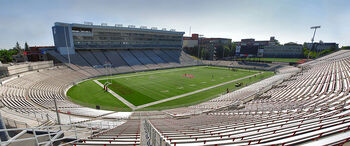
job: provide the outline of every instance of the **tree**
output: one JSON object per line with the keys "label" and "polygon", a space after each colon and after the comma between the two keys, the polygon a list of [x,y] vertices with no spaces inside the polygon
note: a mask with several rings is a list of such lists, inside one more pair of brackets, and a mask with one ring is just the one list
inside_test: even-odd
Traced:
{"label": "tree", "polygon": [[341,49],[350,49],[350,46],[342,46]]}
{"label": "tree", "polygon": [[28,51],[29,51],[29,44],[28,46],[27,42],[25,42],[25,49],[23,50]]}
{"label": "tree", "polygon": [[16,50],[21,51],[22,49],[18,42],[16,42],[16,44],[14,48],[12,49]]}
{"label": "tree", "polygon": [[308,57],[310,50],[309,52],[309,48],[308,50],[305,46],[303,49],[303,53],[304,57]]}
{"label": "tree", "polygon": [[18,51],[14,49],[9,49],[11,50],[0,50],[0,61],[4,63],[12,62],[13,61],[13,57],[12,56],[17,54],[18,52]]}
{"label": "tree", "polygon": [[230,56],[231,56],[230,52],[231,50],[230,46],[232,45],[226,45],[223,47],[224,51],[223,57],[227,56],[225,57]]}
{"label": "tree", "polygon": [[276,41],[276,45],[279,46],[281,45],[279,41],[277,39]]}
{"label": "tree", "polygon": [[231,50],[231,56],[234,56],[236,53],[236,44],[234,43],[232,43]]}

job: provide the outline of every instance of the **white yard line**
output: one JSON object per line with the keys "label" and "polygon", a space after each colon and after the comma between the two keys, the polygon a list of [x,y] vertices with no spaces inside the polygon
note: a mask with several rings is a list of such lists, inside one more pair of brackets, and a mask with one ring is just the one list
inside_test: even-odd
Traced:
{"label": "white yard line", "polygon": [[[191,92],[175,96],[161,100],[160,100],[153,102],[138,106],[136,106],[129,102],[119,95],[110,89],[107,91],[110,93],[118,99],[128,106],[132,109],[134,110],[150,106],[161,103],[176,99],[180,98],[194,94],[207,90],[224,85],[241,80],[251,77],[255,76],[256,75],[262,74],[262,72],[259,72],[259,73],[244,77],[237,79],[222,83],[216,85],[201,89]],[[94,80],[95,84],[96,83],[103,88],[104,85],[97,80]]]}
{"label": "white yard line", "polygon": [[[111,94],[122,102],[129,107],[134,110],[136,109],[136,106],[129,102],[119,95],[113,91],[109,89],[108,92],[111,93]],[[93,81],[103,88],[105,86],[103,84],[96,80]]]}
{"label": "white yard line", "polygon": [[262,74],[261,72],[256,74],[255,74],[241,78],[237,79],[222,83],[216,85],[201,89],[191,92],[183,94],[176,96],[175,96],[161,100],[160,100],[153,102],[138,106],[136,106],[136,109],[138,109],[146,107],[157,104],[165,102],[176,99],[180,98],[194,94],[207,90],[217,87],[228,84],[234,82],[244,79],[255,76],[256,75]]}

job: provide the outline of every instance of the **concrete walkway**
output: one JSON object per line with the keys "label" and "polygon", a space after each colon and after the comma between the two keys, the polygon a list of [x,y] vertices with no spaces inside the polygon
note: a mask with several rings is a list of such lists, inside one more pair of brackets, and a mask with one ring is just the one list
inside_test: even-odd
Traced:
{"label": "concrete walkway", "polygon": [[[222,83],[216,85],[201,89],[191,92],[168,98],[161,100],[160,100],[153,102],[138,106],[136,106],[129,102],[119,95],[113,91],[109,89],[108,92],[110,93],[118,99],[128,106],[132,109],[134,110],[139,109],[150,106],[161,103],[176,99],[180,98],[194,94],[211,89],[217,87],[224,85],[241,80],[246,79],[252,77],[256,75],[262,74],[262,72],[259,72],[259,73],[248,76],[241,78],[237,79]],[[93,81],[103,88],[103,84],[96,80]]]}

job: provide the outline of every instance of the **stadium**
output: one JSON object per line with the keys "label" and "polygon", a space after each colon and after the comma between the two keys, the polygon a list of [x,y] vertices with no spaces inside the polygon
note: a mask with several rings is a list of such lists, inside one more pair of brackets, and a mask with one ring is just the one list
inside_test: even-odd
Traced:
{"label": "stadium", "polygon": [[48,55],[49,61],[20,63],[7,68],[9,74],[1,80],[0,92],[1,98],[1,145],[8,145],[117,145],[144,145],[153,146],[198,145],[343,145],[349,140],[350,130],[349,106],[350,96],[350,50],[340,50],[328,55],[296,65],[270,63],[214,60],[201,60],[182,51],[183,32],[173,30],[130,26],[124,27],[118,24],[114,26],[100,25],[56,22],[52,28],[55,47],[42,49],[43,53]]}

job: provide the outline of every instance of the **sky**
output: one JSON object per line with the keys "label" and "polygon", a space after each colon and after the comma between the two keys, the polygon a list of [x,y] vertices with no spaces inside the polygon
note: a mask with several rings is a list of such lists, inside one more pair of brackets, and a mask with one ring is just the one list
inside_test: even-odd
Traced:
{"label": "sky", "polygon": [[268,40],[270,36],[273,36],[282,43],[295,42],[299,43],[310,42],[312,37],[313,31],[309,27],[321,24],[321,28],[317,30],[316,34],[315,41],[336,42],[343,46],[350,45],[350,0],[0,0],[0,49],[5,49],[12,48],[17,41],[23,46],[25,41],[31,46],[41,46],[54,45],[51,26],[56,22],[77,23],[92,22],[95,24],[107,23],[108,25],[121,24],[125,26],[129,25],[154,27],[172,29],[185,32],[185,36],[188,36],[190,28],[192,33],[198,33],[204,35],[204,37],[215,37],[230,38],[234,41],[238,41],[245,38],[254,38],[257,40]]}

